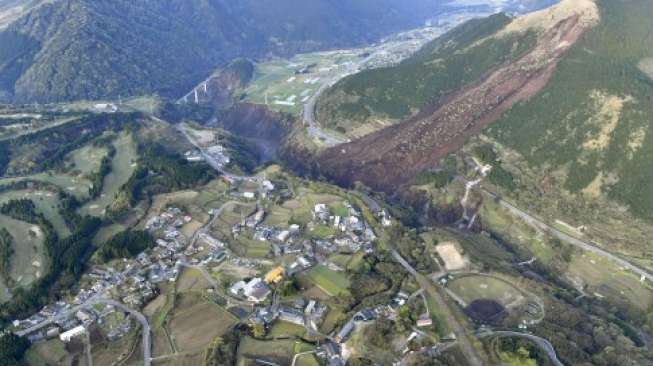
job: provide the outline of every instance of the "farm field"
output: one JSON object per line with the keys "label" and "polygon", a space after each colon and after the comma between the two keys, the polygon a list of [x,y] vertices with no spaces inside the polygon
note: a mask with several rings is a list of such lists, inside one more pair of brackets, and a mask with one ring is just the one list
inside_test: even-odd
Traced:
{"label": "farm field", "polygon": [[198,290],[210,288],[210,284],[204,277],[200,271],[193,269],[184,269],[176,282],[176,287],[177,292],[183,292],[191,290]]}
{"label": "farm field", "polygon": [[80,209],[82,213],[94,216],[100,216],[104,215],[105,209],[113,201],[116,194],[119,190],[130,178],[136,167],[137,152],[135,142],[130,134],[123,133],[113,142],[116,149],[116,154],[112,161],[112,171],[105,177],[103,189],[100,197],[88,203]]}
{"label": "farm field", "polygon": [[270,330],[268,336],[272,338],[295,337],[302,337],[306,332],[305,328],[301,326],[291,323],[283,321],[276,321]]}
{"label": "farm field", "polygon": [[260,358],[283,365],[291,365],[292,357],[299,351],[304,351],[310,349],[303,342],[292,340],[259,341],[249,337],[245,337],[241,342],[239,348],[239,365],[245,359],[251,359]]}
{"label": "farm field", "polygon": [[173,312],[169,320],[168,325],[171,337],[178,350],[182,352],[196,352],[205,349],[215,337],[225,334],[237,321],[234,316],[224,309],[215,304],[203,301],[199,301],[189,306],[178,306]]}
{"label": "farm field", "polygon": [[337,272],[333,271],[322,265],[318,265],[311,270],[306,275],[307,279],[314,283],[317,286],[331,296],[337,296],[341,294],[348,294],[350,284],[349,280],[344,273]]}
{"label": "farm field", "polygon": [[[260,104],[265,104],[267,95],[268,106],[276,111],[298,114],[303,110],[304,102],[318,90],[322,83],[345,71],[348,63],[357,60],[357,51],[346,50],[342,51],[322,52],[297,55],[289,60],[274,60],[256,65],[255,76],[246,90],[247,100]],[[305,68],[308,68],[305,73],[298,72]]]}

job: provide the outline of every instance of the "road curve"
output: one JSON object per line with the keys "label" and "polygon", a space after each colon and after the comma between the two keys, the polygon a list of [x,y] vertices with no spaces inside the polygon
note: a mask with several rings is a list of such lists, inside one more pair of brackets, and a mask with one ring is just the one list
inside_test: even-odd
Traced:
{"label": "road curve", "polygon": [[537,344],[542,350],[544,350],[551,361],[555,366],[565,366],[558,358],[555,350],[552,344],[546,339],[531,334],[508,331],[493,331],[477,335],[479,338],[498,337],[516,337],[525,338],[530,340]]}
{"label": "road curve", "polygon": [[139,312],[130,308],[123,304],[119,302],[113,300],[105,299],[98,299],[93,303],[102,303],[107,305],[111,305],[129,314],[140,323],[141,323],[143,336],[142,338],[143,358],[144,366],[150,366],[152,357],[151,356],[151,343],[150,339],[151,335],[151,330],[148,322],[145,316]]}
{"label": "road curve", "polygon": [[34,326],[22,331],[15,332],[16,335],[23,336],[32,333],[56,322],[67,318],[78,311],[92,306],[96,304],[102,304],[111,305],[134,317],[141,325],[143,329],[142,347],[143,349],[143,358],[144,366],[151,366],[151,343],[150,339],[151,333],[150,327],[148,322],[144,315],[137,311],[132,309],[117,301],[99,297],[93,297],[84,303],[73,307],[56,316],[50,318]]}
{"label": "road curve", "polygon": [[503,199],[496,194],[485,189],[481,189],[482,192],[493,199],[503,207],[507,209],[514,215],[519,217],[531,226],[541,230],[546,231],[558,239],[587,251],[591,252],[615,262],[621,266],[630,270],[648,280],[653,281],[653,274],[647,270],[640,267],[603,249],[592,243],[586,242],[571,236],[553,227]]}
{"label": "road curve", "polygon": [[438,290],[432,282],[421,275],[395,250],[392,250],[392,255],[408,272],[414,276],[420,285],[437,304],[447,323],[452,329],[462,352],[467,360],[470,366],[483,366],[484,364],[473,345],[468,338],[468,333],[460,323],[456,319],[449,306],[438,292]]}

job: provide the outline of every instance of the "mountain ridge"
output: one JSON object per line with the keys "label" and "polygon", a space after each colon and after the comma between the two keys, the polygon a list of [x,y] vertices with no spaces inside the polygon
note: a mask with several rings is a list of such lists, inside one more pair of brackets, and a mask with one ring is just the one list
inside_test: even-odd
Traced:
{"label": "mountain ridge", "polygon": [[[59,0],[42,4],[9,25],[0,35],[5,41],[0,49],[0,70],[2,95],[6,101],[37,101],[41,102],[107,98],[128,95],[156,93],[169,97],[177,97],[216,69],[239,57],[264,57],[353,45],[370,42],[392,32],[420,25],[440,7],[425,0],[413,0],[399,4],[386,0],[381,4],[371,1],[351,3],[340,1],[312,0],[299,3],[293,0],[232,2],[221,0],[144,0],[137,2],[122,0]],[[17,54],[8,55],[10,50],[23,50]]]}

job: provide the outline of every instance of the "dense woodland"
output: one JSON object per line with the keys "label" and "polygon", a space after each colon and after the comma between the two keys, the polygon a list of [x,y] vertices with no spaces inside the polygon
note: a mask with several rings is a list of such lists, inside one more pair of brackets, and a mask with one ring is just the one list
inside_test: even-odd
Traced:
{"label": "dense woodland", "polygon": [[11,283],[10,271],[12,263],[12,259],[14,252],[14,246],[15,244],[14,239],[10,232],[5,228],[0,228],[0,275],[5,283]]}
{"label": "dense woodland", "polygon": [[154,238],[148,232],[142,231],[125,231],[116,235],[110,239],[99,248],[98,254],[103,261],[108,261],[113,259],[128,258],[134,257],[144,251],[155,246]]}
{"label": "dense woodland", "polygon": [[[653,145],[650,118],[653,113],[653,80],[637,67],[643,59],[651,57],[653,25],[649,20],[653,15],[653,8],[647,0],[623,1],[598,0],[603,15],[601,23],[586,34],[561,61],[549,84],[535,97],[512,108],[488,131],[501,143],[519,152],[536,171],[555,171],[559,169],[566,173],[565,180],[557,184],[573,193],[578,193],[587,187],[600,175],[613,177],[600,190],[601,194],[627,205],[634,214],[647,219],[653,218],[653,170],[648,168],[653,158]],[[610,97],[624,101],[622,109],[616,110],[618,121],[605,137],[605,147],[588,149],[588,139],[599,139],[603,129],[611,123],[602,110],[610,103]]]}
{"label": "dense woodland", "polygon": [[516,59],[532,48],[535,43],[535,36],[531,33],[494,39],[490,38],[479,44],[475,43],[493,34],[509,22],[510,18],[502,13],[488,18],[472,20],[454,29],[423,47],[420,51],[396,66],[385,68],[366,70],[344,79],[328,90],[320,99],[317,106],[318,120],[327,121],[335,128],[337,124],[347,129],[377,118],[395,120],[401,120],[414,114],[431,103],[436,102],[465,85],[476,80],[494,67],[507,61]]}
{"label": "dense woodland", "polygon": [[[7,153],[0,156],[0,175],[5,174],[17,175],[34,173],[52,169],[62,169],[66,155],[96,138],[106,131],[121,131],[129,126],[136,128],[137,122],[142,116],[137,113],[118,113],[114,114],[86,114],[80,115],[78,120],[55,127],[22,136],[12,140],[0,141],[0,152]],[[11,171],[7,169],[13,160],[17,161]],[[28,152],[29,158],[23,157]]]}
{"label": "dense woodland", "polygon": [[425,0],[394,1],[390,0],[359,0],[355,2],[335,2],[323,0],[292,1],[288,0],[245,0],[236,2],[224,0],[144,0],[136,2],[128,0],[101,1],[80,0],[71,2],[49,2],[16,21],[0,33],[0,97],[22,101],[59,101],[106,98],[157,93],[169,97],[179,97],[213,72],[237,57],[287,56],[294,53],[348,46],[375,41],[387,34],[421,25],[441,8],[441,4]]}

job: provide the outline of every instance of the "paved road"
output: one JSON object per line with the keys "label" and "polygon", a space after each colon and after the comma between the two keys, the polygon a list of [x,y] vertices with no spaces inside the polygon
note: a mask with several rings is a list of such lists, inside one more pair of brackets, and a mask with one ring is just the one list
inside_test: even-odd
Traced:
{"label": "paved road", "polygon": [[471,366],[482,366],[484,363],[469,339],[466,329],[458,322],[453,313],[436,288],[430,280],[420,274],[394,249],[391,253],[397,261],[410,273],[415,276],[419,284],[426,292],[437,304],[446,322],[452,329],[462,352]]}
{"label": "paved road", "polygon": [[523,210],[508,202],[501,198],[497,195],[485,189],[480,189],[483,193],[489,196],[496,201],[503,207],[507,209],[514,215],[519,217],[531,226],[549,233],[560,240],[575,246],[584,250],[589,251],[603,257],[615,262],[619,265],[630,270],[648,280],[653,281],[653,274],[647,270],[640,267],[609,252],[599,247],[593,243],[587,242],[571,236],[553,227]]}
{"label": "paved road", "polygon": [[151,363],[151,343],[150,339],[151,333],[150,327],[148,322],[144,315],[137,311],[132,309],[121,303],[113,300],[100,297],[92,297],[83,304],[75,306],[64,312],[48,319],[47,320],[27,329],[14,333],[19,336],[24,336],[39,330],[52,324],[58,321],[66,319],[80,310],[91,307],[96,304],[100,304],[111,305],[120,310],[129,314],[141,324],[143,332],[142,344],[144,365],[149,366]]}
{"label": "paved road", "polygon": [[566,366],[558,359],[557,354],[552,344],[548,340],[531,334],[515,332],[507,331],[490,331],[492,332],[483,333],[478,335],[479,338],[496,337],[516,337],[525,338],[530,340],[537,344],[541,349],[545,351],[547,355],[555,366]]}
{"label": "paved road", "polygon": [[307,130],[310,136],[318,139],[328,146],[333,146],[350,141],[333,133],[320,128],[315,118],[315,111],[317,102],[320,96],[328,89],[344,78],[359,71],[367,63],[382,54],[389,52],[393,49],[403,47],[401,43],[388,48],[383,47],[377,50],[366,57],[358,61],[351,64],[346,71],[324,82],[312,97],[305,103],[304,107],[303,116],[304,122],[307,126]]}
{"label": "paved road", "polygon": [[151,366],[151,343],[150,339],[151,335],[151,330],[148,322],[145,316],[139,312],[130,308],[123,304],[119,302],[113,300],[100,298],[94,301],[93,304],[102,304],[111,305],[129,314],[141,324],[143,336],[142,340],[143,358],[144,366]]}

